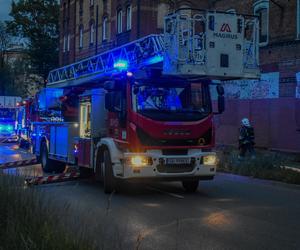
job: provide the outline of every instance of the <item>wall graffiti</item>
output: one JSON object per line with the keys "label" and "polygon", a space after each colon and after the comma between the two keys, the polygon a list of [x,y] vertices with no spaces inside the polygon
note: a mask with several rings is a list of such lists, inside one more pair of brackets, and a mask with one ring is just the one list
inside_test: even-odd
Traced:
{"label": "wall graffiti", "polygon": [[[262,74],[260,80],[242,80],[224,81],[225,94],[226,99],[262,99],[279,98],[279,72],[273,72],[271,73],[266,73]],[[212,88],[212,96],[213,100],[217,100],[217,95],[215,92],[214,88]],[[300,96],[300,91],[299,94]]]}

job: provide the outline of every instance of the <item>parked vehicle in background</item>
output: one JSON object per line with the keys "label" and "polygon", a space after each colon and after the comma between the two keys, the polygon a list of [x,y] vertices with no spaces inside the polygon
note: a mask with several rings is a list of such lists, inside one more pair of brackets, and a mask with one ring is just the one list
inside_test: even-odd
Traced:
{"label": "parked vehicle in background", "polygon": [[18,106],[17,105],[18,102],[21,101],[21,97],[13,96],[0,96],[0,142],[15,142],[19,139],[16,133],[16,119]]}

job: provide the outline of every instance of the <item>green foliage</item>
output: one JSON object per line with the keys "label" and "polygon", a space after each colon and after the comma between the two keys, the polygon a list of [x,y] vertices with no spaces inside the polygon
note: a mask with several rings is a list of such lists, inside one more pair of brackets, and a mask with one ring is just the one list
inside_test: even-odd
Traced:
{"label": "green foliage", "polygon": [[28,53],[31,63],[37,74],[41,75],[46,80],[49,71],[58,65],[59,24],[59,3],[55,0],[20,0],[18,1],[13,1],[10,16],[14,19],[7,22],[9,31],[14,35],[24,38],[28,43]]}
{"label": "green foliage", "polygon": [[83,239],[83,235],[76,234],[76,235],[70,233],[71,229],[66,230],[60,222],[63,220],[63,214],[68,214],[68,208],[66,205],[64,212],[54,207],[51,201],[42,197],[42,193],[34,190],[25,188],[22,180],[0,174],[0,246],[0,250],[11,250],[28,249],[37,250],[60,249],[64,250],[79,249],[92,249],[91,244]]}
{"label": "green foliage", "polygon": [[259,154],[253,159],[249,158],[241,159],[238,158],[238,153],[233,151],[231,152],[218,152],[219,160],[218,169],[219,171],[248,176],[256,178],[273,180],[280,181],[288,183],[296,184],[300,184],[300,173],[289,169],[282,168],[287,159],[279,154],[269,154],[263,153]]}
{"label": "green foliage", "polygon": [[2,65],[4,66],[0,67],[0,95],[9,95],[11,91],[12,87],[12,83],[13,81],[10,69],[10,67]]}

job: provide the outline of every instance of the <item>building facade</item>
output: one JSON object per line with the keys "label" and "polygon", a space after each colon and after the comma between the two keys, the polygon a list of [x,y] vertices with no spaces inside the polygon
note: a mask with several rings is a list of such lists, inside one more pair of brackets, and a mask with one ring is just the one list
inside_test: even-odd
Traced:
{"label": "building facade", "polygon": [[219,0],[214,2],[214,7],[219,10],[229,10],[249,14],[254,14],[259,16],[260,20],[260,61],[262,77],[260,81],[236,81],[225,84],[227,103],[227,108],[225,113],[221,116],[217,118],[217,136],[219,144],[232,145],[237,145],[238,129],[240,121],[243,117],[248,117],[252,122],[256,132],[256,142],[258,147],[282,151],[296,152],[300,152],[300,84],[300,36],[300,0],[289,1],[281,0],[246,0],[241,1],[227,0]]}
{"label": "building facade", "polygon": [[60,9],[60,65],[66,65],[87,57],[92,56],[106,50],[140,38],[149,34],[161,33],[163,30],[163,19],[165,15],[171,11],[180,7],[184,7],[195,6],[203,8],[208,8],[208,1],[184,1],[166,0],[162,1],[156,0],[61,0]]}
{"label": "building facade", "polygon": [[227,101],[227,109],[223,115],[216,117],[218,144],[236,145],[240,120],[244,117],[249,117],[255,128],[258,147],[290,151],[300,152],[300,72],[300,46],[300,0],[245,0],[241,1],[231,0],[188,0],[184,1],[176,0],[61,0],[60,17],[60,64],[65,65],[99,53],[103,51],[153,33],[161,33],[163,29],[163,19],[164,15],[180,7],[189,7],[234,12],[258,16],[260,20],[260,58],[262,77],[260,81],[251,81],[247,80],[226,82],[225,86]]}

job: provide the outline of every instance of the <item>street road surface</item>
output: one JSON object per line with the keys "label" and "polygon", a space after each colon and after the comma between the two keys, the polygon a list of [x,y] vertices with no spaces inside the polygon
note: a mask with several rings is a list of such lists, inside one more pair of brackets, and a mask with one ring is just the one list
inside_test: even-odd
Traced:
{"label": "street road surface", "polygon": [[[81,230],[94,239],[100,249],[120,249],[281,249],[300,249],[300,187],[296,186],[225,174],[218,174],[214,181],[201,182],[198,191],[194,194],[186,194],[179,183],[158,183],[123,185],[120,193],[111,195],[105,195],[101,185],[95,183],[91,180],[86,180],[32,187],[44,193],[45,197],[50,198],[62,212],[63,219],[67,225],[71,224]],[[39,166],[27,167],[26,175],[38,175],[42,174]],[[19,154],[10,147],[0,145],[0,158],[4,151],[13,154]],[[22,157],[31,157],[21,152]]]}

